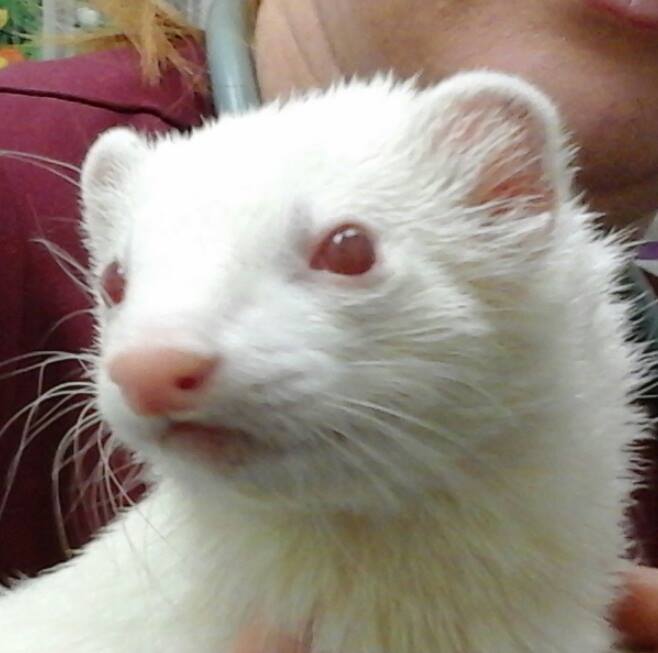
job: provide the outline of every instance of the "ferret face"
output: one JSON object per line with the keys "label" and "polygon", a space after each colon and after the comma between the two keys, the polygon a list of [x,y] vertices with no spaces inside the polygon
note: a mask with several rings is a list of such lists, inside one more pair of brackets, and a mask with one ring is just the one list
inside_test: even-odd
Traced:
{"label": "ferret face", "polygon": [[496,346],[496,298],[481,284],[483,278],[516,276],[546,228],[559,201],[561,157],[557,122],[547,101],[519,81],[492,74],[471,72],[426,91],[380,79],[367,84],[354,82],[329,92],[205,126],[196,133],[147,142],[132,132],[117,129],[101,137],[87,157],[82,180],[85,223],[98,296],[99,346],[97,381],[99,408],[117,437],[139,452],[161,473],[174,474],[262,500],[335,508],[401,507],[407,498],[447,481],[452,467],[478,444],[478,424],[495,422],[496,400],[491,398],[492,360]]}

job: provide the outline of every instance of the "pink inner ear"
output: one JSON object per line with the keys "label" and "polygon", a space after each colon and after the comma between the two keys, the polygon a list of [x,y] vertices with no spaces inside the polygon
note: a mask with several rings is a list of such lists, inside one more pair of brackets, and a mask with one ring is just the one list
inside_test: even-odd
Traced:
{"label": "pink inner ear", "polygon": [[[494,162],[484,169],[483,173],[471,195],[471,202],[476,205],[492,204],[491,215],[503,215],[517,207],[523,206],[526,211],[541,213],[551,210],[555,202],[555,191],[546,179],[542,165],[538,160],[529,160],[524,163],[521,157],[512,156],[504,160],[503,164]],[[516,160],[516,165],[511,164]]]}
{"label": "pink inner ear", "polygon": [[551,209],[555,205],[556,191],[547,165],[546,154],[547,131],[540,117],[521,101],[486,91],[481,95],[457,101],[453,112],[450,140],[478,169],[479,173],[469,198],[473,205],[493,204],[491,211],[492,215],[503,215],[523,206],[524,212],[542,213]]}

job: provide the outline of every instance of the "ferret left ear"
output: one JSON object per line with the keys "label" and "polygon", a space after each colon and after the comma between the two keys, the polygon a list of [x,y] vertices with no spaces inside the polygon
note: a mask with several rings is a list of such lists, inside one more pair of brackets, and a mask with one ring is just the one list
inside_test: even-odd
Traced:
{"label": "ferret left ear", "polygon": [[126,205],[127,187],[136,167],[147,151],[147,143],[138,133],[126,128],[114,128],[102,134],[91,147],[83,163],[81,174],[81,194],[83,218],[83,225],[87,235],[87,243],[92,255],[97,258],[111,246],[130,208]]}
{"label": "ferret left ear", "polygon": [[460,188],[468,206],[482,207],[487,215],[496,220],[515,217],[529,217],[554,211],[566,194],[570,183],[569,156],[557,111],[545,95],[526,82],[512,76],[487,72],[472,72],[458,75],[440,84],[428,94],[433,114],[430,147],[441,160],[439,164],[450,173],[451,182]]}

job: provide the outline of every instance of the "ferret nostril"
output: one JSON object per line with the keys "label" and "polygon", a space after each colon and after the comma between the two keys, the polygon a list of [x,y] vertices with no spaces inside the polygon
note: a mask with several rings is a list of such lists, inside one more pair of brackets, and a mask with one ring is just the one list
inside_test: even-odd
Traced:
{"label": "ferret nostril", "polygon": [[186,377],[181,377],[176,380],[175,384],[178,389],[185,391],[196,390],[204,383],[205,377],[201,376],[184,376]]}

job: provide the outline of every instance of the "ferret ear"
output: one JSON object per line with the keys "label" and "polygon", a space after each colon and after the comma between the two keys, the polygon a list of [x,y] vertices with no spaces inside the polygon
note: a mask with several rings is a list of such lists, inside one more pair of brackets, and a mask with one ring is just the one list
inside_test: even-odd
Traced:
{"label": "ferret ear", "polygon": [[115,240],[115,236],[126,216],[129,208],[127,199],[128,183],[135,169],[147,151],[146,141],[135,132],[125,128],[114,128],[102,134],[91,147],[83,163],[81,174],[81,195],[83,219],[83,225],[88,237],[88,245],[92,255],[97,257],[107,250]]}
{"label": "ferret ear", "polygon": [[455,76],[427,93],[431,107],[430,146],[434,155],[439,157],[442,169],[448,171],[451,183],[460,190],[467,206],[483,208],[485,215],[496,221],[518,217],[528,218],[541,215],[546,218],[563,200],[570,186],[569,156],[557,111],[548,99],[531,85],[515,77],[491,72],[471,72]]}

